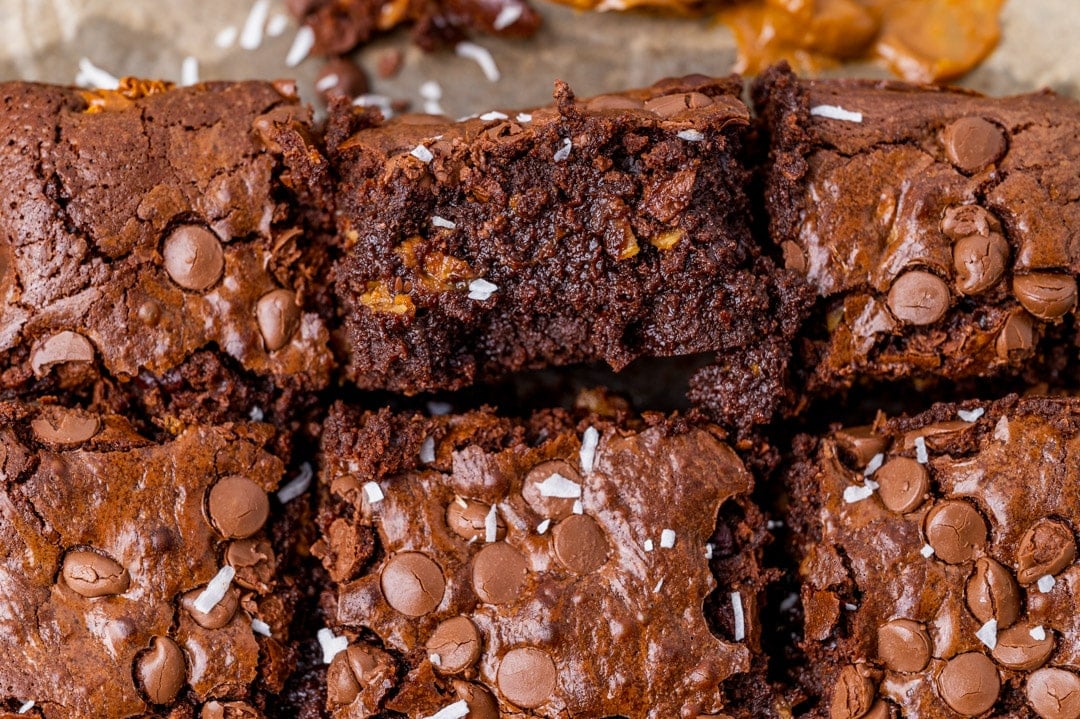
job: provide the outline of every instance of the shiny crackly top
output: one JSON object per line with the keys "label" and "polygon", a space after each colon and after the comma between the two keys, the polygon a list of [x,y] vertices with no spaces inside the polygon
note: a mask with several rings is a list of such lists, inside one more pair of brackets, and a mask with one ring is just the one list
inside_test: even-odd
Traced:
{"label": "shiny crackly top", "polygon": [[133,377],[144,369],[158,375],[176,367],[192,352],[213,345],[251,371],[263,375],[294,375],[310,386],[324,384],[330,365],[326,330],[317,315],[301,311],[308,282],[299,266],[307,238],[284,200],[284,152],[318,158],[299,147],[307,120],[291,87],[280,83],[213,83],[174,90],[168,84],[126,79],[119,91],[84,91],[26,83],[5,83],[1,90],[5,143],[0,149],[0,184],[5,200],[0,207],[0,351],[15,371],[4,374],[9,385],[41,381],[58,374],[68,387],[96,366],[116,377]]}
{"label": "shiny crackly top", "polygon": [[[267,492],[275,488],[283,470],[281,462],[261,449],[272,433],[264,424],[230,429],[195,427],[160,445],[136,435],[124,420],[70,409],[0,404],[0,570],[0,705],[34,703],[28,716],[56,719],[134,717],[191,705],[202,719],[217,719],[227,707],[245,717],[256,717],[254,686],[280,689],[288,670],[285,647],[290,611],[276,576],[274,552],[262,527],[268,507]],[[220,571],[235,574],[217,603],[199,604],[199,597]]]}
{"label": "shiny crackly top", "polygon": [[[382,478],[371,487],[340,456],[326,477],[335,493],[351,498],[362,523],[373,523],[382,552],[363,574],[339,585],[335,620],[353,642],[329,665],[329,706],[337,717],[360,717],[391,709],[420,718],[460,700],[472,709],[470,716],[601,717],[617,715],[633,719],[709,715],[724,707],[719,685],[732,674],[748,671],[752,653],[745,636],[726,642],[711,633],[703,613],[703,601],[717,586],[706,556],[721,504],[750,490],[752,479],[732,451],[705,428],[670,434],[661,425],[638,432],[584,428],[584,438],[568,426],[533,446],[520,444],[495,452],[476,444],[456,449],[448,440],[420,446],[420,459],[430,467]],[[327,554],[340,556],[350,551],[349,520],[339,518],[329,532]],[[746,632],[754,633],[755,598],[748,593],[743,601]],[[401,681],[394,693],[394,662],[388,651],[402,658]],[[360,628],[370,629],[383,647],[356,638]],[[481,428],[475,437],[483,444],[491,428]],[[433,432],[442,435],[448,428],[432,423]],[[720,603],[733,612],[727,591]]]}
{"label": "shiny crackly top", "polygon": [[1080,612],[1080,566],[1076,561],[1076,529],[1080,519],[1080,401],[1073,399],[1015,399],[988,405],[941,406],[918,420],[840,431],[825,439],[805,480],[820,492],[818,514],[807,518],[815,533],[801,566],[809,661],[818,671],[835,672],[824,684],[833,719],[889,716],[889,709],[908,719],[925,719],[990,714],[1057,719],[1080,716]]}

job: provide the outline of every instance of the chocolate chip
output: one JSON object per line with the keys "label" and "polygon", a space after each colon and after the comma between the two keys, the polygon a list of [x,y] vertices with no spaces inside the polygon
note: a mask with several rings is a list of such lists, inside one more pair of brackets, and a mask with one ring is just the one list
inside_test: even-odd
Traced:
{"label": "chocolate chip", "polygon": [[923,625],[915,621],[907,619],[895,619],[879,627],[877,634],[877,656],[889,670],[900,672],[919,672],[925,668],[932,656],[932,645],[930,636]]}
{"label": "chocolate chip", "polygon": [[161,316],[161,309],[159,304],[153,301],[145,301],[139,305],[136,314],[138,319],[146,325],[150,327],[158,326]]}
{"label": "chocolate chip", "polygon": [[1026,685],[1026,693],[1028,701],[1042,719],[1078,719],[1080,715],[1080,677],[1074,672],[1058,668],[1043,668],[1032,673],[1028,678]]}
{"label": "chocolate chip", "polygon": [[1009,255],[1009,244],[1000,234],[992,233],[987,236],[971,235],[958,240],[953,247],[953,259],[956,272],[956,287],[961,294],[972,295],[986,291],[996,284],[1004,274]]}
{"label": "chocolate chip", "polygon": [[130,585],[130,575],[127,569],[111,558],[89,550],[74,550],[67,553],[64,558],[61,574],[67,586],[80,595],[91,598],[111,595],[122,594],[127,591]]}
{"label": "chocolate chip", "polygon": [[1000,233],[1000,222],[986,209],[977,205],[962,205],[948,208],[944,214],[942,222],[942,231],[949,239],[956,241],[973,235],[988,236],[993,232]]}
{"label": "chocolate chip", "polygon": [[1009,570],[993,559],[982,557],[976,561],[974,571],[967,581],[965,592],[967,605],[972,614],[982,623],[995,619],[1000,630],[1012,625],[1020,615],[1020,598],[1019,589]]}
{"label": "chocolate chip", "polygon": [[596,96],[585,101],[585,106],[586,110],[594,112],[631,110],[642,109],[645,104],[641,101],[631,97],[623,95],[609,95]]}
{"label": "chocolate chip", "polygon": [[966,716],[974,716],[989,710],[997,700],[1000,690],[1000,679],[997,668],[991,660],[984,655],[976,652],[968,652],[956,656],[947,662],[938,676],[938,686],[941,697],[954,711]]}
{"label": "chocolate chip", "polygon": [[834,685],[829,712],[830,719],[858,719],[866,714],[875,702],[876,694],[876,686],[863,668],[852,665],[846,665],[841,671]]}
{"label": "chocolate chip", "polygon": [[445,590],[445,579],[441,569],[435,562],[424,554],[419,552],[404,552],[392,556],[381,571],[381,586],[383,594],[389,605],[402,614],[412,617],[419,617],[436,609],[442,601]]}
{"label": "chocolate chip", "polygon": [[219,629],[227,625],[232,619],[235,614],[239,604],[239,593],[233,588],[228,589],[222,599],[208,612],[204,613],[195,608],[195,602],[202,593],[204,588],[199,588],[185,593],[181,599],[181,605],[198,625],[206,629]]}
{"label": "chocolate chip", "polygon": [[204,291],[216,283],[223,273],[224,267],[224,254],[219,238],[207,229],[196,225],[186,225],[177,228],[166,238],[162,252],[165,269],[174,282],[182,288],[195,291]]}
{"label": "chocolate chip", "polygon": [[347,658],[346,652],[339,652],[332,660],[326,671],[327,695],[329,702],[333,705],[347,705],[352,703],[358,696],[361,688]]}
{"label": "chocolate chip", "polygon": [[269,512],[269,502],[266,492],[251,480],[240,476],[230,476],[220,480],[210,489],[208,497],[208,512],[213,526],[224,538],[243,538],[248,537],[260,530],[266,522]]}
{"label": "chocolate chip", "polygon": [[452,686],[459,701],[465,701],[470,713],[466,715],[468,719],[499,719],[498,705],[493,695],[484,688],[476,684],[460,680],[454,680]]}
{"label": "chocolate chip", "polygon": [[998,125],[979,117],[964,117],[955,121],[945,128],[942,137],[947,157],[954,166],[966,173],[974,173],[997,161],[1006,152],[1006,140],[1004,132]]}
{"label": "chocolate chip", "polygon": [[889,703],[883,700],[878,700],[864,716],[860,719],[892,719],[894,715],[893,709]]}
{"label": "chocolate chip", "polygon": [[[331,703],[341,705],[351,704],[362,693],[368,693],[371,704],[377,704],[389,689],[396,685],[396,668],[391,656],[378,648],[358,644],[351,645],[344,651],[336,655],[327,669],[327,694]],[[363,707],[369,707],[366,701]]]}
{"label": "chocolate chip", "polygon": [[59,407],[50,407],[42,410],[41,416],[31,421],[31,429],[38,440],[50,444],[63,446],[81,444],[92,438],[99,431],[100,421],[97,416],[75,410],[70,410]]}
{"label": "chocolate chip", "polygon": [[505,604],[514,600],[521,594],[528,572],[526,561],[520,552],[504,542],[498,542],[484,547],[473,559],[472,581],[475,592],[483,602],[494,604]]}
{"label": "chocolate chip", "polygon": [[712,98],[701,93],[691,92],[689,93],[667,95],[647,100],[644,104],[644,108],[663,118],[669,118],[691,109],[695,109],[709,106],[713,104]]}
{"label": "chocolate chip", "polygon": [[986,522],[978,511],[966,502],[958,500],[950,500],[937,503],[926,516],[925,531],[927,541],[934,550],[936,556],[947,563],[958,564],[973,559],[975,552],[986,545],[988,530]]}
{"label": "chocolate chip", "polygon": [[840,448],[847,452],[859,468],[865,467],[876,455],[884,452],[887,447],[887,441],[876,434],[870,426],[861,426],[840,429],[833,435]]}
{"label": "chocolate chip", "polygon": [[525,477],[522,493],[530,508],[540,516],[557,521],[573,514],[575,498],[543,496],[538,487],[555,474],[582,486],[583,481],[579,471],[575,466],[564,460],[559,459],[543,462],[533,467]]}
{"label": "chocolate chip", "polygon": [[186,664],[181,648],[169,637],[156,636],[151,639],[150,648],[137,656],[135,662],[135,670],[136,682],[152,704],[163,705],[171,703],[186,682]]}
{"label": "chocolate chip", "polygon": [[204,704],[200,712],[200,719],[261,719],[263,715],[248,703],[239,701],[222,701],[213,700]]}
{"label": "chocolate chip", "polygon": [[999,633],[996,645],[992,652],[993,659],[1007,668],[1019,671],[1031,671],[1045,664],[1055,648],[1055,641],[1052,631],[1044,630],[1043,639],[1036,639],[1031,634],[1033,627],[1029,624],[1017,624]]}
{"label": "chocolate chip", "polygon": [[929,490],[929,475],[925,466],[913,459],[905,457],[897,457],[885,463],[874,475],[874,480],[880,484],[879,496],[886,507],[893,512],[906,513],[917,509],[924,501]]}
{"label": "chocolate chip", "polygon": [[949,307],[950,297],[948,288],[944,281],[935,275],[928,272],[916,270],[907,272],[895,280],[888,294],[888,304],[894,315],[902,321],[916,325],[924,325],[931,324],[941,319]]}
{"label": "chocolate chip", "polygon": [[538,707],[546,702],[554,692],[557,684],[557,670],[551,657],[543,650],[531,647],[521,647],[510,650],[502,659],[497,672],[497,686],[504,696],[513,704],[519,707],[529,709]]}
{"label": "chocolate chip", "polygon": [[[464,499],[457,499],[449,504],[447,508],[446,519],[448,525],[453,532],[466,541],[484,541],[486,537],[486,519],[490,510],[490,505],[477,501]],[[506,526],[504,521],[497,513],[496,518],[496,538],[501,541],[506,535]]]}
{"label": "chocolate chip", "polygon": [[326,100],[335,97],[342,97],[350,99],[367,93],[369,88],[368,78],[361,67],[347,57],[337,57],[327,61],[319,72],[315,84],[321,96]]}
{"label": "chocolate chip", "polygon": [[439,656],[438,661],[433,663],[437,671],[446,674],[458,673],[473,665],[479,659],[481,652],[481,636],[476,626],[468,617],[459,615],[441,622],[436,628],[425,645],[428,653]]}
{"label": "chocolate chip", "polygon": [[1016,275],[1013,279],[1013,292],[1023,307],[1036,317],[1046,320],[1054,320],[1068,313],[1075,307],[1077,299],[1077,284],[1074,278],[1065,274],[1043,273],[1032,273],[1025,275]]}
{"label": "chocolate chip", "polygon": [[260,537],[235,540],[228,545],[225,555],[225,562],[236,570],[234,580],[239,586],[263,592],[269,591],[270,584],[276,573],[276,558],[269,540]]}
{"label": "chocolate chip", "polygon": [[1076,544],[1071,528],[1062,521],[1050,519],[1041,519],[1026,531],[1021,540],[1017,556],[1018,567],[1017,578],[1022,585],[1032,584],[1045,575],[1056,575],[1076,559]]}
{"label": "chocolate chip", "polygon": [[89,340],[82,335],[71,331],[62,331],[47,338],[33,349],[30,356],[30,365],[35,375],[40,377],[46,374],[53,366],[70,362],[92,362],[94,358],[94,349]]}
{"label": "chocolate chip", "polygon": [[1027,353],[1034,345],[1034,326],[1032,318],[1025,312],[1021,311],[1009,316],[996,340],[995,349],[998,356],[1002,359],[1009,360],[1013,353]]}
{"label": "chocolate chip", "polygon": [[552,531],[555,556],[562,565],[572,572],[579,574],[588,574],[600,568],[607,561],[608,545],[604,532],[593,518],[583,515],[572,515],[556,525]]}
{"label": "chocolate chip", "polygon": [[262,296],[257,302],[256,315],[258,325],[268,351],[275,351],[285,346],[296,332],[300,324],[301,314],[294,292],[282,289],[276,289]]}

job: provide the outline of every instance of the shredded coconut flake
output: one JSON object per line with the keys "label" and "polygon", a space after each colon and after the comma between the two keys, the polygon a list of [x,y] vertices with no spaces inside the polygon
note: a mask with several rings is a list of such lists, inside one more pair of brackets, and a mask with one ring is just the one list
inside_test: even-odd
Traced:
{"label": "shredded coconut flake", "polygon": [[934,555],[934,550],[932,546],[928,544],[924,544],[920,550],[920,554],[925,558],[929,558]]}
{"label": "shredded coconut flake", "polygon": [[706,543],[705,548],[705,558],[710,559],[713,557],[715,546],[713,543]]}
{"label": "shredded coconut flake", "polygon": [[704,134],[697,130],[691,129],[687,129],[677,133],[677,137],[688,142],[702,142],[705,138]]}
{"label": "shredded coconut flake", "polygon": [[193,56],[188,56],[183,59],[181,66],[180,81],[180,86],[190,86],[199,83],[199,67],[197,58]]}
{"label": "shredded coconut flake", "polygon": [[315,34],[311,27],[305,25],[299,28],[292,44],[286,56],[285,62],[287,67],[295,67],[305,60],[314,46],[315,40]]}
{"label": "shredded coconut flake", "polygon": [[854,604],[850,603],[845,603],[843,608],[847,611],[856,611],[858,608],[858,606]]}
{"label": "shredded coconut flake", "polygon": [[666,579],[662,578],[657,582],[653,590],[654,593],[658,593],[660,592],[665,580]]}
{"label": "shredded coconut flake", "polygon": [[441,656],[435,653],[431,653],[429,656],[429,660],[432,665],[437,667],[441,666]]}
{"label": "shredded coconut flake", "polygon": [[425,163],[431,163],[434,158],[433,154],[427,147],[422,144],[419,144],[409,154]]}
{"label": "shredded coconut flake", "polygon": [[429,80],[422,83],[419,88],[419,93],[422,99],[429,100],[440,100],[442,97],[442,89],[440,84],[437,81]]}
{"label": "shredded coconut flake", "polygon": [[502,8],[496,17],[492,24],[493,30],[500,31],[514,24],[522,15],[524,11],[524,6],[519,4],[507,5]]}
{"label": "shredded coconut flake", "polygon": [[263,33],[270,8],[270,0],[256,0],[253,4],[241,31],[239,42],[241,48],[248,50],[255,50],[261,45],[263,38]]}
{"label": "shredded coconut flake", "polygon": [[797,593],[790,594],[782,600],[779,606],[780,610],[784,612],[791,610],[799,603],[800,597]]}
{"label": "shredded coconut flake", "polygon": [[438,215],[432,216],[432,225],[436,227],[447,229],[455,229],[457,224]]}
{"label": "shredded coconut flake", "polygon": [[335,636],[330,629],[325,627],[318,630],[317,637],[323,653],[323,660],[324,664],[330,664],[336,655],[341,652],[346,650],[348,646],[348,639],[344,636]]}
{"label": "shredded coconut flake", "polygon": [[570,138],[564,138],[560,147],[553,155],[553,160],[556,162],[562,162],[568,158],[572,149],[572,142]]}
{"label": "shredded coconut flake", "polygon": [[278,37],[282,35],[288,27],[289,23],[289,17],[283,14],[277,13],[272,16],[267,23],[266,28],[266,33],[272,37]]}
{"label": "shredded coconut flake", "polygon": [[1010,442],[1010,434],[1009,421],[1006,416],[1002,416],[996,424],[993,439],[1006,443]]}
{"label": "shredded coconut flake", "polygon": [[24,714],[26,713],[35,706],[35,701],[29,700],[20,705],[17,711],[18,714]]}
{"label": "shredded coconut flake", "polygon": [[741,641],[745,639],[746,634],[745,619],[740,591],[730,593],[734,617],[734,634],[733,636],[735,641]]}
{"label": "shredded coconut flake", "polygon": [[670,529],[666,528],[661,531],[660,548],[673,548],[676,541],[676,532]]}
{"label": "shredded coconut flake", "polygon": [[917,462],[921,464],[927,464],[929,458],[924,437],[917,437],[914,441]]}
{"label": "shredded coconut flake", "polygon": [[580,499],[575,501],[572,507],[572,513],[577,515],[583,514],[583,505]]}
{"label": "shredded coconut flake", "polygon": [[515,118],[518,122],[527,123],[532,121],[532,115],[528,113],[518,113]]}
{"label": "shredded coconut flake", "polygon": [[75,85],[104,89],[116,89],[119,85],[119,79],[110,73],[95,65],[87,58],[84,57],[79,60],[78,71],[75,81]]}
{"label": "shredded coconut flake", "polygon": [[1029,635],[1033,639],[1037,641],[1044,641],[1047,635],[1043,626],[1038,625],[1029,630]]}
{"label": "shredded coconut flake", "polygon": [[583,432],[582,445],[579,454],[580,463],[583,473],[588,474],[592,472],[594,464],[596,450],[598,446],[599,436],[598,432],[594,427],[590,426]]}
{"label": "shredded coconut flake", "polygon": [[989,619],[976,633],[976,637],[991,650],[995,649],[997,642],[997,636],[998,624],[995,619]]}
{"label": "shredded coconut flake", "polygon": [[468,715],[470,711],[468,704],[464,700],[460,700],[443,708],[434,714],[423,719],[462,719]]}
{"label": "shredded coconut flake", "polygon": [[839,106],[831,105],[819,105],[811,108],[810,113],[813,116],[818,116],[836,120],[860,123],[864,120],[861,112],[856,112],[847,110]]}
{"label": "shredded coconut flake", "polygon": [[503,120],[509,119],[507,115],[501,112],[497,111],[491,111],[479,116],[479,119],[486,122],[488,121]]}
{"label": "shredded coconut flake", "polygon": [[550,527],[551,521],[550,519],[545,519],[537,525],[536,530],[538,534],[542,535],[546,533]]}
{"label": "shredded coconut flake", "polygon": [[366,107],[377,107],[385,118],[391,118],[395,114],[391,105],[391,99],[387,96],[379,94],[367,93],[355,97],[352,101],[353,106]]}
{"label": "shredded coconut flake", "polygon": [[644,552],[652,552],[654,548],[653,540],[647,539],[643,542]]}
{"label": "shredded coconut flake", "polygon": [[429,401],[426,405],[429,414],[433,416],[442,416],[450,414],[453,410],[453,407],[450,403],[437,401]]}
{"label": "shredded coconut flake", "polygon": [[496,505],[492,504],[485,518],[485,543],[494,543],[497,539],[497,510]]}
{"label": "shredded coconut flake", "polygon": [[473,300],[484,301],[488,299],[498,290],[498,286],[482,278],[478,278],[471,281],[468,286],[469,291],[468,298]]}
{"label": "shredded coconut flake", "polygon": [[864,470],[864,476],[871,476],[883,465],[885,457],[884,453],[878,453],[873,456]]}
{"label": "shredded coconut flake", "polygon": [[770,530],[781,528],[784,526],[784,522],[781,520],[768,520],[766,524],[767,529]]}
{"label": "shredded coconut flake", "polygon": [[373,481],[368,481],[363,486],[363,492],[369,504],[375,504],[382,501],[385,497],[385,496],[379,484]]}
{"label": "shredded coconut flake", "polygon": [[423,105],[423,112],[430,115],[446,115],[445,111],[437,100],[424,100]]}
{"label": "shredded coconut flake", "polygon": [[846,503],[855,503],[866,499],[873,495],[874,490],[868,483],[863,485],[854,485],[846,487],[843,493],[843,498]]}
{"label": "shredded coconut flake", "polygon": [[252,618],[251,624],[252,630],[256,633],[268,637],[272,636],[271,629],[267,623],[257,618]]}
{"label": "shredded coconut flake", "polygon": [[222,49],[226,49],[232,46],[237,39],[238,31],[235,26],[227,26],[217,33],[214,41],[216,46]]}
{"label": "shredded coconut flake", "polygon": [[1050,592],[1054,588],[1056,581],[1053,576],[1049,575],[1041,576],[1037,582],[1037,586],[1040,592],[1045,594]]}
{"label": "shredded coconut flake", "polygon": [[277,492],[277,497],[282,504],[287,503],[300,496],[307,491],[310,486],[314,473],[310,463],[304,462],[300,467],[297,476],[291,480]]}
{"label": "shredded coconut flake", "polygon": [[550,497],[572,499],[577,499],[581,497],[581,485],[555,472],[537,486],[541,496],[546,497]]}
{"label": "shredded coconut flake", "polygon": [[980,407],[973,410],[964,410],[962,409],[957,412],[958,416],[962,421],[969,422],[975,422],[985,414],[985,408]]}
{"label": "shredded coconut flake", "polygon": [[250,419],[255,422],[262,422],[265,416],[263,411],[260,407],[255,406],[251,410],[249,414]]}
{"label": "shredded coconut flake", "polygon": [[194,607],[197,611],[206,614],[213,610],[224,597],[235,575],[235,569],[229,565],[224,565],[195,600]]}
{"label": "shredded coconut flake", "polygon": [[338,75],[335,73],[331,73],[320,79],[315,84],[315,89],[320,92],[326,91],[332,88],[338,83],[339,79]]}
{"label": "shredded coconut flake", "polygon": [[493,83],[498,82],[500,78],[500,73],[494,59],[489,51],[485,48],[473,42],[464,41],[458,43],[455,47],[455,54],[460,57],[473,60],[479,65],[483,73],[488,80]]}
{"label": "shredded coconut flake", "polygon": [[433,437],[426,437],[422,443],[419,452],[419,458],[422,463],[429,464],[435,461],[435,441]]}

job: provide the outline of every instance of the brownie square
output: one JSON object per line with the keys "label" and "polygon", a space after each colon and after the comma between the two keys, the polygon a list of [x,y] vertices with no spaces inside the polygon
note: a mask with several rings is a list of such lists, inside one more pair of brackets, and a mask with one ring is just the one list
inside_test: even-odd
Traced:
{"label": "brownie square", "polygon": [[324,598],[329,625],[323,632],[327,677],[327,708],[333,717],[456,716],[622,717],[630,719],[722,714],[734,717],[772,716],[775,695],[764,677],[759,610],[763,589],[772,576],[760,566],[765,523],[749,497],[754,480],[714,426],[689,424],[678,418],[612,421],[593,416],[576,421],[561,411],[541,412],[524,421],[501,418],[487,410],[439,417],[362,411],[336,405],[327,423],[323,442],[321,539],[314,547],[334,585]]}
{"label": "brownie square", "polygon": [[283,463],[263,449],[275,432],[269,425],[191,426],[173,439],[157,443],[137,434],[125,419],[52,405],[0,403],[0,709],[46,719],[153,717],[216,719],[261,717],[271,695],[280,691],[292,666],[289,627],[297,597],[296,583],[283,572],[292,538],[271,536],[270,498],[283,474]]}
{"label": "brownie square", "polygon": [[803,682],[821,702],[809,716],[927,719],[962,716],[1063,717],[1080,713],[1080,613],[1080,567],[1076,562],[1076,528],[1080,518],[1080,482],[1078,476],[1080,401],[1074,398],[1013,398],[995,402],[940,405],[918,417],[876,421],[873,427],[842,428],[818,439],[804,438],[796,447],[797,460],[789,474],[794,550],[799,557],[805,627]]}

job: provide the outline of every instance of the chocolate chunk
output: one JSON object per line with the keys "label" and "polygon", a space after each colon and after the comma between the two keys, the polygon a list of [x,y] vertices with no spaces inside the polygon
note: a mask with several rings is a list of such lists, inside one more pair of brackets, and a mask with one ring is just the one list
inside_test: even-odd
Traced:
{"label": "chocolate chunk", "polygon": [[1080,677],[1074,672],[1058,668],[1043,668],[1034,672],[1028,677],[1025,689],[1028,701],[1042,719],[1080,719]]}
{"label": "chocolate chunk", "polygon": [[970,295],[978,294],[992,288],[1003,276],[1009,256],[1009,244],[998,232],[987,235],[971,235],[958,240],[953,247],[953,260],[956,273],[956,288],[961,294]]}
{"label": "chocolate chunk", "polygon": [[948,661],[939,674],[937,681],[941,697],[953,710],[965,716],[974,716],[987,711],[996,703],[1000,690],[1000,679],[997,668],[991,660],[984,655],[976,652],[968,652],[956,656]]}
{"label": "chocolate chunk", "polygon": [[33,372],[39,377],[45,375],[54,365],[72,362],[92,362],[94,358],[94,349],[89,340],[82,335],[71,331],[62,331],[49,337],[35,347],[31,353],[30,362]]}
{"label": "chocolate chunk", "polygon": [[968,503],[960,500],[949,500],[937,503],[926,516],[925,531],[927,541],[938,558],[950,564],[959,564],[973,559],[976,551],[984,547],[987,541],[988,528],[982,515]]}
{"label": "chocolate chunk", "polygon": [[162,252],[165,269],[174,282],[185,289],[196,291],[205,291],[217,282],[224,270],[224,253],[220,241],[215,234],[204,227],[196,225],[183,225],[173,230],[165,240]]}
{"label": "chocolate chunk", "polygon": [[269,502],[266,492],[251,480],[241,476],[230,476],[218,481],[209,491],[207,503],[208,512],[213,526],[225,538],[246,538],[260,530],[267,520],[269,513]]}
{"label": "chocolate chunk", "polygon": [[157,705],[165,705],[172,702],[186,682],[186,664],[182,650],[171,638],[156,635],[151,641],[150,648],[137,656],[135,671],[137,682],[150,702]]}
{"label": "chocolate chunk", "polygon": [[877,634],[877,656],[890,670],[900,672],[918,672],[923,670],[928,664],[933,652],[931,639],[923,624],[907,619],[895,619],[879,627]]}
{"label": "chocolate chunk", "polygon": [[992,655],[997,662],[1007,668],[1019,671],[1031,671],[1045,664],[1054,650],[1055,644],[1053,632],[1043,629],[1042,638],[1038,639],[1032,636],[1033,625],[1021,623],[1013,626],[999,633]]}
{"label": "chocolate chunk", "polygon": [[903,513],[914,511],[923,503],[929,490],[929,474],[925,466],[913,459],[905,457],[896,457],[885,463],[874,475],[874,480],[880,484],[879,495],[887,508],[894,512]]}
{"label": "chocolate chunk", "polygon": [[1034,331],[1034,321],[1026,312],[1020,311],[1009,316],[996,340],[995,350],[998,357],[1005,360],[1010,359],[1013,353],[1026,353],[1033,348],[1035,340]]}
{"label": "chocolate chunk", "polygon": [[557,685],[558,673],[552,658],[543,650],[532,647],[520,647],[511,650],[504,655],[499,665],[497,675],[497,684],[500,691],[512,704],[527,709],[539,707],[550,698]]}
{"label": "chocolate chunk", "polygon": [[707,107],[713,104],[712,98],[697,92],[690,93],[666,95],[648,100],[644,103],[644,108],[664,118],[669,118],[691,109]]}
{"label": "chocolate chunk", "polygon": [[31,428],[36,438],[45,443],[64,446],[82,444],[96,435],[100,427],[100,420],[95,416],[90,414],[58,407],[48,407],[43,409],[39,417],[31,421]]}
{"label": "chocolate chunk", "polygon": [[851,456],[857,467],[863,468],[878,454],[884,453],[887,448],[887,441],[873,431],[872,427],[865,426],[842,428],[835,434],[838,446]]}
{"label": "chocolate chunk", "polygon": [[998,125],[980,117],[964,117],[955,121],[945,128],[942,134],[942,139],[948,159],[959,169],[967,173],[978,172],[1001,158],[1006,151],[1006,140],[1004,132]]}
{"label": "chocolate chunk", "polygon": [[439,658],[437,662],[432,658],[432,662],[438,672],[449,674],[458,673],[473,665],[481,656],[482,638],[474,623],[467,616],[457,616],[440,622],[426,643],[427,652]]}
{"label": "chocolate chunk", "polygon": [[475,592],[482,601],[491,604],[506,604],[517,599],[523,590],[528,573],[528,569],[525,559],[518,550],[504,542],[498,542],[484,547],[473,559],[472,582]]}
{"label": "chocolate chunk", "polygon": [[446,585],[444,576],[438,565],[423,553],[417,552],[406,552],[396,554],[389,559],[382,570],[380,582],[383,594],[388,604],[399,612],[411,617],[418,617],[435,610],[442,601]]}
{"label": "chocolate chunk", "polygon": [[941,319],[949,308],[950,296],[948,288],[944,281],[935,275],[928,272],[916,270],[907,272],[895,280],[888,294],[888,304],[894,315],[900,320],[910,324],[919,325],[931,324]]}
{"label": "chocolate chunk", "polygon": [[1036,317],[1046,320],[1056,320],[1074,309],[1077,299],[1077,284],[1073,277],[1066,275],[1041,272],[1014,276],[1013,283],[1013,292],[1023,307]]}
{"label": "chocolate chunk", "polygon": [[968,608],[981,623],[996,620],[998,629],[1007,628],[1015,622],[1019,615],[1021,606],[1019,589],[1009,570],[993,559],[985,557],[981,557],[976,561],[974,571],[966,583],[965,595]]}
{"label": "chocolate chunk", "polygon": [[322,67],[317,76],[315,86],[325,101],[335,97],[342,97],[350,99],[368,93],[369,85],[367,76],[359,65],[348,57],[338,57],[328,60]]}
{"label": "chocolate chunk", "polygon": [[295,293],[282,289],[276,289],[262,296],[257,303],[256,314],[258,325],[268,351],[276,351],[285,346],[296,332],[299,326],[301,313],[296,301]]}
{"label": "chocolate chunk", "polygon": [[[466,541],[486,541],[486,521],[490,509],[489,505],[474,500],[456,499],[447,506],[446,519],[448,525],[452,531]],[[505,537],[506,531],[505,521],[496,513],[496,539],[501,540]]]}
{"label": "chocolate chunk", "polygon": [[468,719],[499,719],[498,703],[489,691],[476,684],[460,680],[454,680],[452,684],[456,695],[460,701],[465,701],[469,710]]}
{"label": "chocolate chunk", "polygon": [[72,550],[65,555],[61,573],[65,582],[72,590],[85,597],[91,598],[125,593],[130,585],[130,575],[127,569],[111,558],[90,550]]}
{"label": "chocolate chunk", "polygon": [[585,515],[572,515],[556,525],[553,530],[553,543],[555,555],[561,564],[571,571],[580,574],[587,574],[600,568],[607,561],[608,543],[603,531],[594,519]]}
{"label": "chocolate chunk", "polygon": [[239,593],[233,588],[228,589],[222,599],[207,613],[200,612],[195,606],[195,602],[202,593],[205,588],[200,588],[185,593],[181,599],[181,605],[198,625],[206,629],[219,629],[227,625],[235,615],[239,604]]}
{"label": "chocolate chunk", "polygon": [[862,667],[847,665],[841,671],[835,682],[829,710],[830,719],[858,719],[866,714],[870,710],[876,699],[876,689],[873,682]]}
{"label": "chocolate chunk", "polygon": [[1017,555],[1017,578],[1022,585],[1033,584],[1045,575],[1056,575],[1076,559],[1076,545],[1074,536],[1070,527],[1061,521],[1050,519],[1042,519],[1027,530],[1021,540]]}

